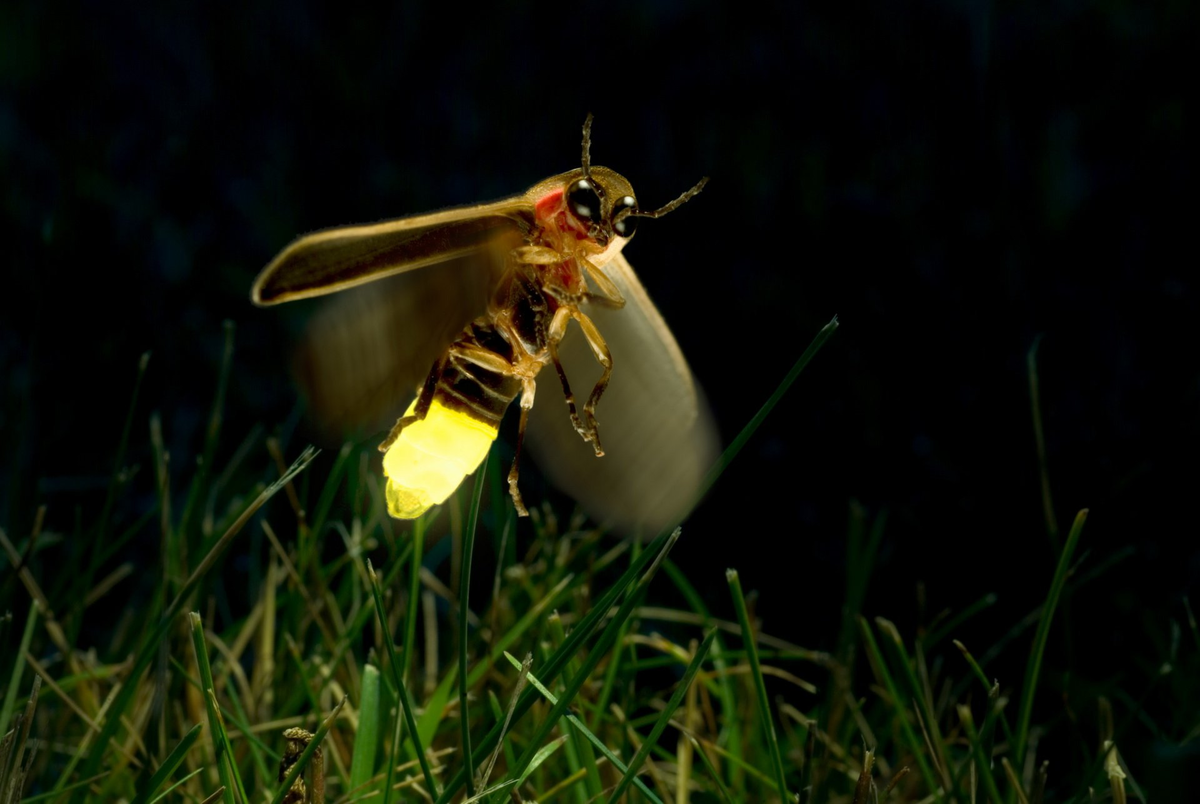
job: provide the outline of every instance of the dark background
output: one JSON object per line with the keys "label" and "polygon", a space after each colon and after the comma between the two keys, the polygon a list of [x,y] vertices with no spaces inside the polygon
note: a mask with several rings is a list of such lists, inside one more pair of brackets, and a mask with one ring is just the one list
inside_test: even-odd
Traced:
{"label": "dark background", "polygon": [[[286,363],[294,315],[251,308],[247,290],[258,269],[295,234],[333,224],[367,221],[504,196],[578,164],[580,122],[594,111],[593,159],[628,176],[647,205],[665,201],[708,174],[706,192],[663,222],[645,222],[627,252],[708,391],[726,442],[747,421],[822,325],[837,313],[842,326],[688,524],[675,558],[729,617],[722,569],[737,566],[768,631],[816,648],[831,648],[839,623],[850,499],[889,518],[866,612],[892,617],[908,635],[935,613],[996,591],[1000,601],[967,632],[983,649],[1042,601],[1056,561],[1045,531],[1025,358],[1037,338],[1049,469],[1060,530],[1086,505],[1083,568],[1095,568],[1130,545],[1133,552],[1071,599],[1069,647],[1056,632],[1048,661],[1054,677],[1113,681],[1135,700],[1166,653],[1170,618],[1182,618],[1181,596],[1200,582],[1194,522],[1200,369],[1195,348],[1194,167],[1182,62],[1199,41],[1193,4],[936,2],[808,4],[591,3],[578,12],[516,1],[479,14],[457,4],[406,3],[369,9],[307,4],[45,3],[0,6],[0,241],[4,246],[0,326],[0,522],[12,535],[27,532],[36,504],[48,504],[48,527],[67,532],[102,499],[140,353],[154,352],[134,428],[133,460],[149,462],[145,419],[158,409],[172,454],[198,454],[221,353],[223,318],[239,327],[219,463],[257,422],[274,431],[295,416]],[[1025,664],[1026,635],[994,667],[1003,684],[1015,684]],[[1141,768],[1165,761],[1148,738]],[[152,500],[149,470],[136,492]]]}

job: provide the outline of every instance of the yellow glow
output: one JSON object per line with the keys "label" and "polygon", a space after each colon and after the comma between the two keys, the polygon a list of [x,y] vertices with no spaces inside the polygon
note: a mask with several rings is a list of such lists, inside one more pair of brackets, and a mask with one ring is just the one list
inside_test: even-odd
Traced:
{"label": "yellow glow", "polygon": [[[417,517],[434,505],[442,503],[482,461],[498,431],[487,424],[445,407],[435,400],[425,419],[406,426],[399,437],[386,452],[383,461],[384,474],[387,478],[386,495],[389,514],[395,518],[408,519]],[[404,414],[412,415],[416,404],[415,400]]]}

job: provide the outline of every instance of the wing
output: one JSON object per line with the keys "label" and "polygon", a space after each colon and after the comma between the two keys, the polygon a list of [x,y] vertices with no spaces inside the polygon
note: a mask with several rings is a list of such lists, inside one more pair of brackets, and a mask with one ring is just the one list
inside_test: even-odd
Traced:
{"label": "wing", "polygon": [[[578,500],[593,517],[623,529],[651,535],[686,513],[695,502],[704,476],[717,458],[719,444],[712,415],[671,332],[623,255],[618,253],[602,267],[627,300],[624,308],[616,310],[594,307],[587,310],[609,347],[614,364],[609,387],[595,409],[605,456],[597,458],[572,427],[553,373],[541,375],[538,398],[529,420],[529,443],[544,473],[557,486]],[[581,332],[569,332],[559,351],[576,399],[585,400],[600,372]]]}
{"label": "wing", "polygon": [[342,293],[324,302],[310,318],[295,357],[294,374],[307,401],[308,417],[319,441],[332,445],[390,429],[438,358],[468,322],[484,313],[492,285],[504,262],[499,249],[481,251],[418,270],[405,272]]}
{"label": "wing", "polygon": [[527,194],[491,203],[461,207],[373,224],[332,228],[301,236],[284,249],[257,277],[251,291],[252,302],[262,306],[331,293],[392,275],[474,254],[504,245],[515,246],[532,223],[532,206]]}

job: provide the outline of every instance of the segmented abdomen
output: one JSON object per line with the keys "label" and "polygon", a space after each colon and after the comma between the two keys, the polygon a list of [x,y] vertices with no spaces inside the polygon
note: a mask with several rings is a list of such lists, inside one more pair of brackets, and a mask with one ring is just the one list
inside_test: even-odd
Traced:
{"label": "segmented abdomen", "polygon": [[[383,466],[387,480],[386,495],[389,513],[396,518],[415,518],[434,505],[442,503],[482,461],[496,436],[504,413],[521,388],[521,381],[508,373],[497,372],[464,358],[461,353],[476,349],[486,350],[512,364],[512,349],[485,319],[479,319],[467,327],[435,371],[439,371],[429,411],[423,419],[407,425],[384,455]],[[418,400],[414,400],[404,415],[413,415]]]}

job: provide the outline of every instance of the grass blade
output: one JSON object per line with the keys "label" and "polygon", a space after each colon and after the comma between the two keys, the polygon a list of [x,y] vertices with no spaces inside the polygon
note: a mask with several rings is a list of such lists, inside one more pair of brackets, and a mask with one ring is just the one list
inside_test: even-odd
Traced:
{"label": "grass blade", "polygon": [[[253,515],[292,479],[306,468],[319,451],[308,446],[282,477],[266,489],[248,506],[217,541],[184,584],[171,604],[167,607],[154,630],[148,635],[139,650],[128,677],[109,707],[101,727],[80,770],[83,777],[96,775],[111,741],[121,724],[121,717],[139,689],[138,683],[142,674],[157,655],[159,646],[168,633],[174,619],[202,578],[206,576],[220,556]],[[83,804],[84,793],[77,790],[71,798],[72,804]]]}
{"label": "grass blade", "polygon": [[1060,557],[1042,613],[1029,657],[1024,680],[1012,755],[1017,765],[1023,765],[1031,720],[1033,703],[1040,674],[1041,664],[1053,619],[1054,612],[1065,585],[1072,558],[1088,515],[1088,508],[1079,511],[1075,519]]}
{"label": "grass blade", "polygon": [[[518,761],[518,768],[522,770],[531,760],[539,745],[543,744],[549,732],[562,716],[586,680],[610,649],[641,597],[642,593],[661,561],[677,540],[680,532],[678,527],[664,544],[638,585],[628,594],[611,621],[601,634],[576,675],[566,685],[562,695],[529,740],[529,747]],[[564,665],[571,656],[563,658]]]}
{"label": "grass blade", "polygon": [[380,690],[380,676],[377,668],[369,663],[364,666],[362,680],[362,689],[359,710],[359,721],[354,743],[349,786],[350,790],[359,790],[368,783],[374,774],[374,764],[378,749]]}
{"label": "grass blade", "polygon": [[[644,741],[631,761],[627,770],[608,800],[610,804],[616,804],[640,769],[650,751],[656,744],[682,700],[704,660],[713,642],[716,633],[716,629],[711,629],[705,637],[692,659],[680,683],[653,727],[650,734]],[[785,801],[788,794],[784,793]]]}
{"label": "grass blade", "polygon": [[465,782],[468,799],[475,796],[474,778],[475,766],[471,760],[473,756],[470,737],[470,721],[468,703],[468,691],[469,683],[467,666],[469,593],[472,559],[482,491],[485,482],[488,457],[485,453],[483,464],[476,472],[473,497],[468,522],[464,535],[459,587],[458,628],[459,715],[461,730],[462,757],[468,762]]}
{"label": "grass blade", "polygon": [[187,753],[199,737],[203,727],[203,723],[197,723],[188,731],[155,772],[143,789],[138,792],[130,804],[148,804],[150,799],[171,776],[182,763]]}
{"label": "grass blade", "polygon": [[234,804],[235,800],[230,768],[233,764],[226,752],[227,744],[215,697],[215,684],[213,679],[200,616],[197,612],[192,612],[189,616],[194,649],[205,700],[210,731],[210,736],[219,777],[225,792],[223,797],[226,804]]}
{"label": "grass blade", "polygon": [[890,672],[869,625],[864,617],[859,616],[858,620],[867,650],[893,703],[907,747],[912,753],[930,793],[936,793],[939,788],[935,777],[924,754],[924,743],[914,732],[902,697]]}
{"label": "grass blade", "polygon": [[725,450],[706,476],[697,495],[697,502],[707,493],[786,393],[802,371],[836,330],[839,325],[836,316],[823,327],[796,361],[771,395]]}
{"label": "grass blade", "polygon": [[25,664],[25,657],[31,642],[38,613],[39,605],[36,600],[31,599],[26,622],[19,648],[14,658],[14,663],[2,707],[0,707],[0,737],[8,730],[8,724],[14,709]]}
{"label": "grass blade", "polygon": [[1003,800],[1000,795],[991,768],[991,757],[984,754],[982,741],[975,728],[972,715],[969,707],[965,705],[958,705],[958,711],[960,720],[966,732],[976,763],[977,770],[991,801],[997,804]]}
{"label": "grass blade", "polygon": [[[677,530],[670,535],[663,534],[656,538],[605,593],[567,636],[566,640],[552,655],[543,669],[544,683],[553,683],[565,666],[566,662],[578,652],[599,626],[619,597],[626,592],[656,558],[665,555],[665,551],[679,535]],[[473,764],[480,762],[497,744],[501,731],[501,724],[497,723],[475,748],[476,755],[472,760]],[[449,780],[443,793],[437,800],[437,804],[446,804],[463,783],[463,771],[461,767]],[[521,697],[513,711],[513,722],[517,721],[531,708],[538,693],[528,689]],[[631,592],[629,598],[637,596]]]}
{"label": "grass blade", "polygon": [[889,638],[898,657],[898,662],[908,686],[914,710],[920,717],[929,733],[929,742],[931,757],[942,776],[943,786],[949,787],[949,776],[948,763],[944,754],[944,741],[938,724],[933,702],[928,699],[914,669],[913,662],[895,625],[882,617],[876,617],[876,624],[880,631]]}
{"label": "grass blade", "polygon": [[760,710],[765,721],[766,733],[771,755],[777,790],[784,801],[789,801],[781,752],[759,662],[755,634],[750,622],[737,570],[729,569],[726,574],[737,615],[742,631],[743,641],[750,667]]}
{"label": "grass blade", "polygon": [[718,790],[723,801],[727,804],[733,804],[733,800],[729,792],[721,778],[720,773],[712,763],[705,750],[695,738],[688,736],[693,748],[694,754],[700,757],[702,762],[717,786]]}
{"label": "grass blade", "polygon": [[1041,413],[1040,389],[1037,365],[1037,354],[1042,337],[1040,333],[1034,340],[1026,356],[1028,383],[1029,387],[1032,418],[1038,460],[1042,502],[1048,538],[1052,552],[1057,552],[1059,548],[1059,535],[1057,522],[1054,512],[1050,486],[1045,438]]}
{"label": "grass blade", "polygon": [[[628,768],[612,750],[607,747],[575,714],[569,713],[564,716],[573,725],[619,770],[623,773],[628,773]],[[553,705],[558,703],[558,698],[540,681],[510,654],[504,654],[509,662],[523,671],[523,677]],[[661,799],[654,793],[639,779],[635,775],[633,782],[654,804],[662,804]]]}
{"label": "grass blade", "polygon": [[177,788],[184,784],[204,770],[204,768],[200,767],[187,774],[167,788],[161,793],[153,799],[146,804],[156,804],[161,801]]}
{"label": "grass blade", "polygon": [[436,796],[439,789],[433,776],[431,767],[422,746],[413,713],[413,706],[406,686],[402,678],[399,664],[396,658],[391,635],[389,631],[377,575],[368,558],[367,571],[371,582],[376,611],[383,634],[389,662],[392,669],[394,682],[396,686],[406,726],[409,731],[422,772],[431,792]]}

